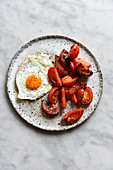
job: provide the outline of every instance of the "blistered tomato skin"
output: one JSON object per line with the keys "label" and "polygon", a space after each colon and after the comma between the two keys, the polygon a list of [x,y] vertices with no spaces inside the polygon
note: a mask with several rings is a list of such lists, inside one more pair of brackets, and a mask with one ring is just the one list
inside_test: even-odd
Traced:
{"label": "blistered tomato skin", "polygon": [[85,92],[84,90],[84,94],[82,100],[83,101],[81,101],[84,106],[87,106],[92,102],[93,98],[93,92],[91,88],[90,87],[86,87]]}
{"label": "blistered tomato skin", "polygon": [[68,57],[69,58],[73,61],[78,55],[79,53],[79,47],[76,43],[74,44],[73,45],[70,50]]}
{"label": "blistered tomato skin", "polygon": [[84,108],[79,108],[81,109],[77,109],[69,112],[62,117],[62,121],[66,123],[68,125],[70,125],[76,123],[82,116],[84,112]]}
{"label": "blistered tomato skin", "polygon": [[75,76],[76,72],[76,68],[74,64],[75,63],[71,61],[69,69],[70,70],[70,74],[73,78]]}
{"label": "blistered tomato skin", "polygon": [[83,88],[84,89],[86,87],[87,83],[85,82],[77,82],[79,83],[75,83],[69,90],[69,91],[71,95],[77,92],[79,89]]}
{"label": "blistered tomato skin", "polygon": [[92,75],[93,73],[94,72],[90,71],[88,67],[81,63],[78,63],[77,67],[76,68],[76,73],[81,76],[86,77],[86,78]]}
{"label": "blistered tomato skin", "polygon": [[56,54],[55,59],[55,66],[58,71],[59,74],[64,75],[68,74],[68,71],[60,64],[59,59]]}
{"label": "blistered tomato skin", "polygon": [[77,106],[80,107],[81,105],[81,101],[84,95],[84,89],[79,89],[77,92],[76,96],[77,98]]}
{"label": "blistered tomato skin", "polygon": [[54,87],[49,91],[48,98],[49,102],[53,104],[54,104],[58,101],[59,93],[59,88],[58,87]]}
{"label": "blistered tomato skin", "polygon": [[60,109],[60,107],[55,105],[56,104],[52,104],[47,101],[44,101],[43,99],[42,104],[42,108],[44,112],[50,115],[55,115],[59,113]]}
{"label": "blistered tomato skin", "polygon": [[67,57],[68,53],[65,49],[63,49],[60,54],[60,59],[62,66],[66,69],[68,69],[68,67],[66,63],[65,58]]}

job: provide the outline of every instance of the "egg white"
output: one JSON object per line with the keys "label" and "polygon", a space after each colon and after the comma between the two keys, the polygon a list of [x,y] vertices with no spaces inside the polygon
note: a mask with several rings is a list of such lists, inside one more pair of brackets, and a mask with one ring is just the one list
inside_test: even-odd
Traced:
{"label": "egg white", "polygon": [[[17,72],[16,77],[16,84],[18,89],[18,93],[17,97],[20,99],[24,99],[35,100],[38,98],[39,98],[49,91],[52,87],[48,79],[48,69],[53,66],[51,61],[50,58],[52,56],[42,53],[42,52],[35,55],[30,55],[26,57],[25,57],[20,66]],[[42,82],[41,86],[35,90],[31,90],[26,87],[26,79],[31,75],[36,75],[36,76],[41,78]]]}

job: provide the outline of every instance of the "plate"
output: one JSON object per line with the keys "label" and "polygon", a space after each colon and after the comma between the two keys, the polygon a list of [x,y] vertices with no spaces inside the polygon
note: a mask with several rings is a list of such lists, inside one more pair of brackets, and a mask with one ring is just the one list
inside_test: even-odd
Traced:
{"label": "plate", "polygon": [[[84,122],[85,120],[89,118],[96,108],[100,100],[102,93],[103,86],[103,82],[102,73],[99,65],[96,59],[92,53],[83,45],[75,40],[64,36],[56,35],[51,35],[47,36],[43,36],[32,40],[20,48],[20,50],[16,53],[12,59],[8,69],[7,76],[7,91],[10,101],[17,112],[23,119],[32,125],[41,129],[46,130],[53,131],[57,131],[66,130],[77,126]],[[79,55],[83,57],[89,61],[93,65],[89,68],[94,72],[92,76],[88,78],[87,85],[91,87],[92,88],[94,97],[92,103],[86,108],[82,117],[78,122],[73,124],[74,125],[62,125],[61,122],[62,116],[69,111],[73,110],[77,108],[73,101],[68,101],[67,104],[67,108],[62,111],[57,115],[56,116],[52,116],[45,114],[41,108],[41,103],[42,99],[46,99],[48,94],[45,95],[41,98],[34,101],[25,100],[21,100],[17,99],[17,91],[15,83],[15,76],[18,69],[24,57],[29,54],[35,54],[38,52],[42,52],[51,54],[53,57],[55,54],[59,55],[62,49],[64,49],[65,48],[68,52],[70,48],[74,43],[77,43],[80,49],[80,53]]]}

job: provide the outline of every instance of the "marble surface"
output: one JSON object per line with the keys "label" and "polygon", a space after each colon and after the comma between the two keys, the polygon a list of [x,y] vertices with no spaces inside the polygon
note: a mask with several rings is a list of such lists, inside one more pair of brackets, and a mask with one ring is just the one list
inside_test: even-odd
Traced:
{"label": "marble surface", "polygon": [[[31,0],[0,0],[0,170],[52,170],[96,170],[113,170],[113,109],[112,105],[113,99],[113,0],[69,0],[56,0]],[[50,34],[56,34],[65,35],[75,39],[87,46],[96,57],[101,67],[103,73],[104,85],[103,94],[99,105],[94,114],[84,123],[78,127],[68,131],[62,132],[46,132],[33,127],[20,118],[12,107],[8,99],[5,86],[6,80],[6,75],[9,64],[13,56],[20,47],[33,38],[43,35],[48,35]]]}

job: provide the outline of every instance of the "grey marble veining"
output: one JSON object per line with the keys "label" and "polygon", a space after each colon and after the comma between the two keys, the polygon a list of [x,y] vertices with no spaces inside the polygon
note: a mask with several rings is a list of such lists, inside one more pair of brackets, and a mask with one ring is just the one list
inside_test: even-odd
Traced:
{"label": "grey marble veining", "polygon": [[[0,155],[0,170],[38,170],[63,170],[61,169],[70,170],[113,170],[113,109],[112,105],[113,97],[113,21],[113,0],[83,0],[79,1],[75,0],[56,0],[58,1],[52,0],[31,0],[11,0],[13,1],[5,0],[1,0],[0,3],[0,81]],[[59,34],[68,36],[73,38],[87,46],[91,52],[95,55],[101,67],[103,73],[104,85],[103,94],[99,105],[94,114],[84,123],[78,127],[68,131],[62,132],[46,132],[33,127],[20,118],[12,107],[7,96],[5,86],[7,69],[11,59],[18,49],[28,41],[36,37],[49,34]]]}

